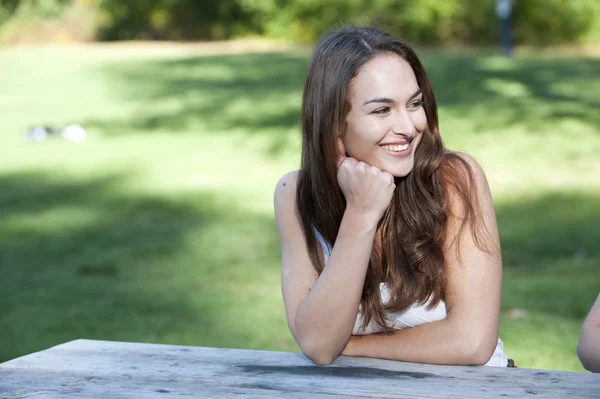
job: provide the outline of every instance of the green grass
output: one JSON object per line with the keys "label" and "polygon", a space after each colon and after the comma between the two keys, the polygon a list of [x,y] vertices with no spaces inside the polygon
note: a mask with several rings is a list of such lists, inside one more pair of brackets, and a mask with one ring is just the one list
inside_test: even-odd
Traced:
{"label": "green grass", "polygon": [[[272,191],[279,176],[299,165],[299,106],[308,53],[298,52],[207,56],[139,47],[90,46],[86,47],[4,48],[0,54],[0,237],[0,362],[76,338],[298,351],[286,325],[279,284],[279,243],[272,213]],[[599,59],[524,55],[509,61],[486,51],[456,52],[427,50],[422,54],[439,101],[442,135],[450,148],[470,152],[484,165],[494,195],[504,254],[504,271],[501,334],[508,354],[521,367],[583,371],[574,353],[580,326],[600,288],[600,166]],[[37,144],[22,141],[20,132],[31,125],[81,123],[89,130],[89,140],[76,144],[56,138]],[[525,309],[516,318],[512,309]]]}

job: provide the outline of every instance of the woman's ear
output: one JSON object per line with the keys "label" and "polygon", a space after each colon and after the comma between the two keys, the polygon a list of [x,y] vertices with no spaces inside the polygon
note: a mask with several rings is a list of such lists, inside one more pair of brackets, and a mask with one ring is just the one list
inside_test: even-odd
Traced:
{"label": "woman's ear", "polygon": [[339,166],[342,161],[347,157],[341,134],[338,134],[337,139],[337,154],[336,165],[338,165]]}

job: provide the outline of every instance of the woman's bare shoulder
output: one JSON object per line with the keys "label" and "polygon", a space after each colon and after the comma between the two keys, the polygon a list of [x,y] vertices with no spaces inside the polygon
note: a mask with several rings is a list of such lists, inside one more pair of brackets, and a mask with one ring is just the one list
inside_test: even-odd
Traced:
{"label": "woman's bare shoulder", "polygon": [[446,162],[444,163],[443,178],[446,184],[452,183],[449,188],[453,189],[460,186],[471,190],[475,188],[479,191],[485,192],[489,190],[488,181],[482,166],[472,155],[462,152],[448,152],[446,155]]}
{"label": "woman's bare shoulder", "polygon": [[299,175],[299,170],[294,170],[284,174],[279,180],[278,182],[278,186],[285,186],[289,184],[291,184],[295,186]]}
{"label": "woman's bare shoulder", "polygon": [[295,204],[296,190],[299,172],[298,170],[294,170],[296,171],[291,171],[285,174],[279,179],[275,188],[274,197],[274,202],[275,210],[280,209],[286,205],[284,204]]}
{"label": "woman's bare shoulder", "polygon": [[480,163],[474,156],[464,152],[448,152],[447,156],[456,160],[459,160],[470,169],[472,175],[476,180],[485,179],[485,174],[483,168]]}

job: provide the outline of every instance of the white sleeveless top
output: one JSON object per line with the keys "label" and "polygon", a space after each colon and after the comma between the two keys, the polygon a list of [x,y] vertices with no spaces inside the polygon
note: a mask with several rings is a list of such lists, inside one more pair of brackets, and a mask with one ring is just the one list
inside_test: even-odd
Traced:
{"label": "white sleeveless top", "polygon": [[[442,300],[438,305],[432,309],[427,309],[429,302],[421,305],[415,305],[401,312],[391,312],[387,313],[388,324],[392,329],[399,330],[406,328],[414,327],[419,325],[444,319],[447,316],[445,303]],[[359,311],[352,334],[355,335],[364,335],[383,332],[383,328],[373,320],[364,328],[361,328],[363,318],[360,309]],[[502,341],[498,338],[498,342],[492,357],[485,365],[489,366],[506,367],[508,363],[507,357],[504,353],[504,346]],[[325,262],[327,261],[332,250],[332,248],[324,239],[318,231],[314,230],[318,241],[322,248]],[[389,289],[385,283],[381,283],[380,286],[382,301],[385,305],[390,299]]]}

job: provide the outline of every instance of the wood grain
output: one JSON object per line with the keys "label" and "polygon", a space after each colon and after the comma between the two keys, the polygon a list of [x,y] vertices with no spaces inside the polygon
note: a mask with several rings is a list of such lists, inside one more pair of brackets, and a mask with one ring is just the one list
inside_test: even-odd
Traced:
{"label": "wood grain", "polygon": [[[162,381],[156,381],[131,377],[97,376],[81,373],[58,372],[42,371],[38,370],[25,372],[21,369],[0,368],[0,398],[5,399],[43,398],[54,399],[70,398],[87,399],[120,399],[125,398],[148,399],[162,398],[164,399],[185,397],[190,398],[220,398],[234,397],[244,399],[272,398],[311,399],[336,399],[340,396],[334,395],[313,394],[304,392],[292,392],[272,390],[268,388],[244,387],[235,387],[204,383],[188,383],[168,380]],[[359,399],[365,397],[355,397]]]}
{"label": "wood grain", "polygon": [[[137,392],[136,384],[144,389],[144,398],[165,397],[161,389],[171,392],[193,392],[192,388],[205,390],[203,397],[232,397],[308,397],[437,398],[505,398],[509,397],[580,398],[600,398],[600,374],[540,370],[485,367],[440,366],[361,358],[339,357],[331,366],[323,367],[315,366],[301,354],[292,353],[100,341],[77,340],[1,364],[0,397],[17,398],[11,393],[20,377],[30,382],[18,385],[27,391],[23,395],[33,394],[41,389],[54,389],[67,379],[83,381],[90,396],[64,394],[59,397],[98,397],[101,391],[113,391],[122,396],[100,396],[109,398],[131,397],[127,392]],[[45,379],[36,385],[32,376],[42,372]]]}

